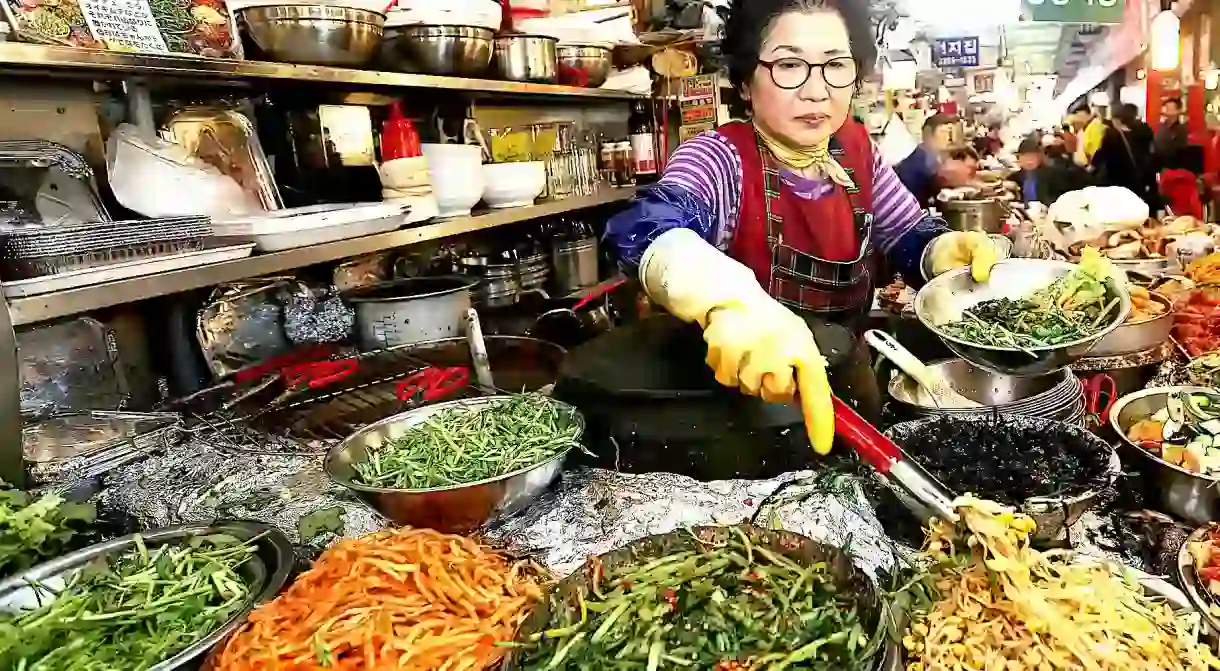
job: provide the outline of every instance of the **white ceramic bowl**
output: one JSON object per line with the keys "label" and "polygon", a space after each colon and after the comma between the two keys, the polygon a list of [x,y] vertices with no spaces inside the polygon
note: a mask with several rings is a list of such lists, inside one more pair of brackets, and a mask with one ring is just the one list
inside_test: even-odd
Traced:
{"label": "white ceramic bowl", "polygon": [[485,187],[485,180],[482,168],[482,149],[475,145],[452,145],[424,144],[421,148],[427,161],[433,192],[437,202],[440,217],[452,217],[469,215],[473,207],[482,199]]}
{"label": "white ceramic bowl", "polygon": [[536,198],[542,194],[546,186],[546,173],[545,164],[540,161],[528,162],[492,164],[484,165],[483,169],[486,182],[483,199],[493,209],[533,205]]}

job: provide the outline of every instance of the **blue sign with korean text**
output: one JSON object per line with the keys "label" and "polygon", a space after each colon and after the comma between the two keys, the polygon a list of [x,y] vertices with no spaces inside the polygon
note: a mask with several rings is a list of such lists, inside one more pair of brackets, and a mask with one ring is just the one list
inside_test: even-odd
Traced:
{"label": "blue sign with korean text", "polygon": [[978,37],[961,37],[963,38],[937,39],[935,44],[934,61],[935,65],[940,68],[964,68],[980,66],[980,46]]}

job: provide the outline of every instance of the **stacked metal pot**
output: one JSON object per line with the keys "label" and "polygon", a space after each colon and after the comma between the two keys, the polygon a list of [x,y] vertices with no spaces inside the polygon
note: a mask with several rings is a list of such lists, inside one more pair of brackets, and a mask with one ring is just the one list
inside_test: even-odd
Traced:
{"label": "stacked metal pot", "polygon": [[891,380],[888,388],[895,412],[903,419],[915,419],[940,415],[954,416],[1005,415],[1018,415],[1056,420],[1078,425],[1083,423],[1085,412],[1083,384],[1066,368],[1047,375],[1035,377],[1020,377],[998,374],[976,367],[961,359],[950,359],[929,364],[929,368],[944,376],[955,390],[984,405],[977,408],[941,408],[921,404],[918,384],[901,372]]}

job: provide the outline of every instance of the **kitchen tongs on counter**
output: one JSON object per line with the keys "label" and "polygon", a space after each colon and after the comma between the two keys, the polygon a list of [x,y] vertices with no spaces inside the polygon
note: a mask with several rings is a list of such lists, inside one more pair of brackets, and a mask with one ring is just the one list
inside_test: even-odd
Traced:
{"label": "kitchen tongs on counter", "polygon": [[[873,467],[883,480],[906,493],[911,501],[918,503],[939,517],[955,524],[959,521],[952,502],[955,497],[919,465],[907,457],[895,443],[866,421],[846,403],[834,396],[833,400],[836,424],[836,433]],[[911,508],[918,515],[922,515],[927,511]]]}

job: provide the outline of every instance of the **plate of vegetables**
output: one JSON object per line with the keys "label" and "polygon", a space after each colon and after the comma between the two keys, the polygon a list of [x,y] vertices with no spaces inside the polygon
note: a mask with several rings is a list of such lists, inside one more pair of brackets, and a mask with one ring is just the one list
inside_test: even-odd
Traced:
{"label": "plate of vegetables", "polygon": [[1130,424],[1124,431],[1125,437],[1131,442],[1172,465],[1197,475],[1214,478],[1220,477],[1220,392],[1202,387],[1176,389],[1166,394],[1157,409]]}
{"label": "plate of vegetables", "polygon": [[284,534],[260,523],[224,522],[211,525],[189,525],[157,530],[100,543],[41,564],[0,583],[0,668],[95,671],[166,671],[183,667],[206,654],[209,648],[233,631],[256,604],[269,599],[284,585],[293,562],[293,548]]}
{"label": "plate of vegetables", "polygon": [[602,556],[590,558],[584,567],[558,583],[522,626],[505,671],[633,669],[693,669],[723,671],[754,669],[829,669],[853,671],[870,670],[894,643],[885,624],[890,620],[873,581],[854,567],[848,554],[794,533],[742,525],[731,527],[698,527],[644,538]]}
{"label": "plate of vegetables", "polygon": [[1088,354],[1101,339],[1125,322],[1131,310],[1131,299],[1126,284],[1117,280],[1113,263],[1089,247],[1078,264],[1036,259],[1011,259],[995,264],[988,282],[976,283],[968,267],[944,274],[929,282],[916,296],[915,311],[921,322],[940,338],[956,354],[974,364],[1001,374],[1032,376],[1046,374],[1069,365]]}
{"label": "plate of vegetables", "polygon": [[1192,532],[1179,551],[1177,566],[1179,583],[1194,607],[1202,613],[1216,633],[1220,633],[1220,524],[1210,523]]}

